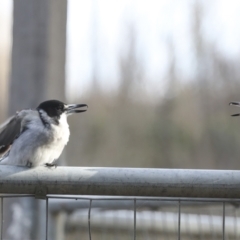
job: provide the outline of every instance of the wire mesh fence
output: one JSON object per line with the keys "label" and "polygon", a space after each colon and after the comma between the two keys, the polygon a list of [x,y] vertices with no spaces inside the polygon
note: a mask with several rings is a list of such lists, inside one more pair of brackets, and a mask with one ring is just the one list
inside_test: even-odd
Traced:
{"label": "wire mesh fence", "polygon": [[[71,240],[76,239],[104,239],[102,240],[115,239],[123,240],[130,239],[137,239],[141,240],[146,239],[170,239],[185,239],[189,240],[202,239],[211,240],[222,239],[231,240],[240,239],[240,227],[239,206],[240,200],[206,199],[195,199],[157,198],[144,198],[89,196],[60,196],[48,195],[45,200],[40,200],[46,210],[38,214],[38,218],[42,214],[44,224],[41,235],[46,239],[67,239]],[[4,214],[3,203],[10,198],[31,198],[35,199],[35,196],[25,195],[1,195],[1,239],[3,239],[3,231],[7,230],[4,225],[3,212]],[[26,219],[24,213],[20,213],[21,220]]]}
{"label": "wire mesh fence", "polygon": [[[158,239],[170,240],[175,239],[193,240],[197,239],[216,240],[220,239],[229,240],[240,239],[240,221],[239,212],[240,200],[238,196],[239,192],[237,185],[240,181],[240,171],[213,171],[212,178],[209,182],[205,182],[206,172],[201,172],[204,176],[199,180],[197,172],[195,176],[199,182],[189,173],[193,170],[185,170],[191,177],[187,179],[181,175],[181,169],[177,175],[175,189],[171,191],[166,190],[162,177],[157,182],[150,173],[148,178],[141,174],[149,183],[142,187],[141,194],[146,187],[154,187],[157,193],[162,188],[169,192],[158,195],[149,194],[149,189],[144,196],[135,196],[136,191],[133,172],[132,177],[125,175],[122,182],[126,189],[131,187],[133,195],[120,196],[117,189],[110,194],[102,188],[102,195],[88,195],[95,182],[91,182],[92,174],[88,175],[87,179],[82,180],[83,177],[79,167],[79,176],[74,176],[74,170],[71,175],[68,168],[61,168],[60,173],[64,170],[66,176],[60,176],[55,169],[50,171],[36,169],[23,171],[18,169],[12,169],[10,174],[0,176],[0,219],[1,239],[3,239],[4,231],[16,231],[16,227],[21,229],[22,225],[27,223],[26,218],[29,213],[20,209],[17,204],[12,206],[14,224],[10,226],[6,225],[4,217],[4,203],[12,199],[32,199],[39,203],[37,216],[40,220],[38,225],[28,223],[39,232],[38,239],[55,239],[60,240],[67,239],[72,240],[77,239],[102,240],[115,239],[119,240],[136,239],[140,240],[145,239],[153,240]],[[76,184],[75,177],[79,180],[78,184],[88,185],[84,193],[69,195],[68,185]],[[105,176],[104,182],[101,178],[94,179],[101,185],[111,185],[111,174]],[[13,186],[16,183],[23,194],[13,194],[15,187],[7,192],[11,194],[6,194],[7,185]],[[61,194],[56,194],[50,189],[53,183]],[[29,177],[30,173],[35,175],[37,179],[36,183]],[[210,190],[214,188],[221,189],[220,195]],[[130,186],[125,185],[125,181],[130,177]],[[179,170],[167,170],[169,175]],[[179,189],[183,190],[176,196]],[[199,186],[199,192],[194,190]],[[192,192],[185,190],[191,188]],[[213,197],[213,193],[219,197]],[[200,193],[204,197],[199,197]],[[178,187],[177,182],[181,183]]]}
{"label": "wire mesh fence", "polygon": [[[113,198],[109,199],[103,198],[90,197],[88,200],[83,198],[70,201],[66,199],[59,202],[54,199],[49,200],[51,205],[59,204],[63,207],[57,209],[51,208],[51,214],[59,217],[64,213],[65,219],[61,228],[66,230],[64,234],[67,239],[165,239],[239,239],[240,235],[240,228],[238,214],[238,207],[235,200],[234,202],[224,201],[220,199],[197,199],[183,199],[179,200],[172,198],[168,199],[158,198],[135,198],[131,199],[127,198]],[[71,205],[76,201],[80,203],[74,211],[69,209],[66,205]],[[89,209],[86,209],[82,206],[89,200]],[[101,203],[101,207],[97,207]]]}

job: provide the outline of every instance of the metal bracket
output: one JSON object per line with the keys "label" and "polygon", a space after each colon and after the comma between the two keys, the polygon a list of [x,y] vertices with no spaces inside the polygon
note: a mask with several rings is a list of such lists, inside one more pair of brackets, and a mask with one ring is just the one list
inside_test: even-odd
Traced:
{"label": "metal bracket", "polygon": [[40,187],[36,187],[35,194],[35,198],[38,199],[46,199],[46,197],[48,190],[47,192],[47,187],[39,186]]}

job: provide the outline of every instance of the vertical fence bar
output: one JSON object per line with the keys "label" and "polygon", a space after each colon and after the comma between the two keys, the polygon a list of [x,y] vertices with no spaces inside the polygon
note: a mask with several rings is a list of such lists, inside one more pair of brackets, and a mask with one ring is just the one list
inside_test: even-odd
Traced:
{"label": "vertical fence bar", "polygon": [[92,200],[91,198],[89,204],[88,219],[88,226],[89,236],[89,240],[91,240],[91,210]]}
{"label": "vertical fence bar", "polygon": [[237,229],[238,223],[237,213],[237,209],[235,206],[234,211],[234,219],[235,217],[234,226],[234,231],[235,237],[237,240],[238,232],[238,227]]}
{"label": "vertical fence bar", "polygon": [[222,235],[223,240],[225,240],[225,202],[223,202],[223,216],[222,229],[222,233],[223,237]]}
{"label": "vertical fence bar", "polygon": [[181,202],[179,199],[178,206],[178,240],[182,239],[181,238],[180,229],[181,231]]}
{"label": "vertical fence bar", "polygon": [[1,227],[0,225],[1,231],[1,236],[0,234],[1,240],[3,239],[3,197],[1,197],[0,209],[1,215]]}
{"label": "vertical fence bar", "polygon": [[136,199],[134,199],[134,240],[136,240]]}
{"label": "vertical fence bar", "polygon": [[48,199],[46,196],[46,240],[48,239]]}

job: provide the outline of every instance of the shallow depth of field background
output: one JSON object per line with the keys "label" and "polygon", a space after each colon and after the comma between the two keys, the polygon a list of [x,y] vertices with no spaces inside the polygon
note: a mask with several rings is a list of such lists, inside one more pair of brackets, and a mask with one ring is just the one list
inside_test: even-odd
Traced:
{"label": "shallow depth of field background", "polygon": [[[67,15],[66,82],[66,102],[88,103],[89,109],[87,113],[69,118],[72,135],[66,150],[66,165],[91,166],[140,167],[238,169],[240,165],[240,119],[229,117],[238,110],[228,106],[229,101],[240,100],[240,40],[239,17],[240,5],[238,1],[217,0],[209,1],[181,0],[161,1],[109,1],[105,0],[81,1],[68,0]],[[11,56],[12,6],[11,1],[2,1],[0,9],[0,70],[1,92],[0,96],[1,122],[8,116],[5,107],[9,99],[8,90]]]}
{"label": "shallow depth of field background", "polygon": [[[238,108],[228,105],[230,101],[240,101],[240,0],[124,0],[120,1],[108,0],[14,0],[2,0],[0,4],[0,123],[21,107],[36,107],[40,99],[45,100],[44,95],[51,99],[56,97],[69,103],[87,103],[89,107],[88,112],[69,117],[71,136],[69,142],[59,164],[70,166],[170,168],[221,169],[240,169],[240,118],[232,118],[231,114],[238,112]],[[45,234],[44,201],[27,198],[23,200],[8,198],[4,203],[4,233],[7,239],[27,239],[26,234],[33,236]],[[186,225],[185,239],[220,239],[222,235],[222,204],[184,204],[181,211]],[[178,213],[178,201],[156,208],[146,208],[144,204],[137,208],[137,239],[176,239],[178,215],[167,227],[167,214]],[[87,220],[88,210],[67,212],[61,206],[59,212],[53,216],[56,226],[59,219],[61,224],[56,230],[63,239],[65,233],[69,240],[88,238],[88,225],[79,221]],[[114,222],[110,217],[101,219],[99,226],[92,227],[92,236],[97,239],[132,239],[132,224],[121,230],[121,223],[126,223],[120,212],[112,212],[118,223],[112,229],[104,227],[104,221]],[[231,221],[234,228],[231,233],[235,238],[226,239],[238,239],[239,205],[227,204],[226,209],[227,223]],[[143,210],[149,210],[149,229],[139,229],[141,221],[140,215]],[[133,217],[132,205],[124,217]],[[92,223],[98,216],[98,211],[92,210]],[[192,233],[192,227],[196,221],[199,232]],[[57,205],[54,199],[50,199],[49,204]],[[154,213],[160,213],[163,218],[156,218]],[[153,230],[152,226],[163,226]],[[206,221],[206,214],[209,218],[210,224]],[[217,233],[215,224],[220,226]],[[226,235],[228,229],[230,225],[226,225]],[[63,224],[61,216],[66,220]]]}

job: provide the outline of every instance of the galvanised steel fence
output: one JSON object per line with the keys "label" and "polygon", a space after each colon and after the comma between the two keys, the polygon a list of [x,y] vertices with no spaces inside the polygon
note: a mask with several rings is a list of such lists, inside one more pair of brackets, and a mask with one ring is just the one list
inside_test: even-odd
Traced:
{"label": "galvanised steel fence", "polygon": [[96,168],[62,167],[53,168],[39,167],[30,169],[11,166],[0,166],[0,184],[1,240],[3,236],[4,211],[8,211],[4,207],[4,202],[17,197],[25,198],[42,199],[41,203],[43,211],[38,214],[38,218],[42,218],[40,226],[43,230],[42,239],[155,239],[240,239],[240,220],[239,216],[240,194],[240,171],[218,170],[155,169],[117,168]]}

